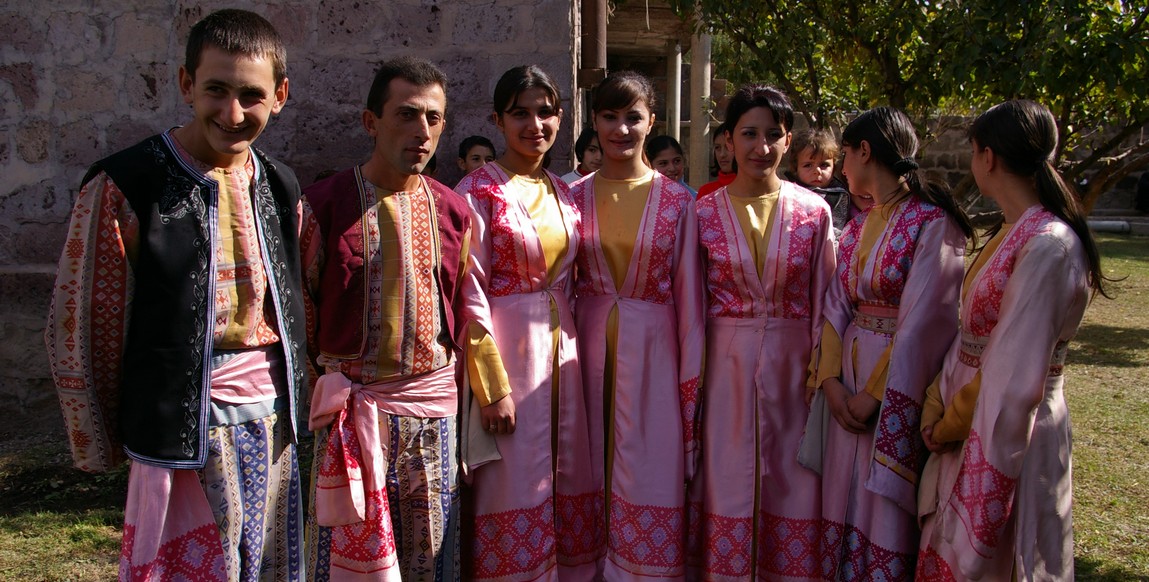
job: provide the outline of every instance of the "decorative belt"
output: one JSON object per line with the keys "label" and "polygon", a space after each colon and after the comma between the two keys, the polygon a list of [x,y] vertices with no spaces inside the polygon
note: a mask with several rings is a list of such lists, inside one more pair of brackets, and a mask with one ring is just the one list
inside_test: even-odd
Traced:
{"label": "decorative belt", "polygon": [[889,305],[870,303],[859,303],[853,313],[853,322],[855,326],[872,332],[887,335],[893,335],[896,330],[898,311],[898,307]]}
{"label": "decorative belt", "polygon": [[[973,336],[962,332],[961,349],[959,355],[959,361],[966,365],[976,368],[980,367],[982,354],[988,341],[988,336]],[[1047,377],[1062,376],[1064,364],[1068,350],[1068,341],[1058,341],[1055,346],[1051,355]]]}

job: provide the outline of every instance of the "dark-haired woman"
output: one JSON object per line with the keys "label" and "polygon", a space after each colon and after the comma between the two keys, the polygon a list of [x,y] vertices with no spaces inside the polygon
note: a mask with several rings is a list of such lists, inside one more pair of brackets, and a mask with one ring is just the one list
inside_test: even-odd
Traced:
{"label": "dark-haired woman", "polygon": [[917,430],[925,390],[940,370],[945,353],[957,332],[958,304],[966,237],[973,234],[969,221],[942,185],[926,182],[914,160],[919,142],[911,121],[897,109],[881,107],[865,112],[846,127],[842,135],[844,154],[843,170],[854,193],[872,198],[874,205],[846,224],[839,240],[837,272],[826,297],[824,326],[818,351],[816,384],[823,392],[811,414],[816,416],[831,412],[824,426],[822,496],[824,577],[829,580],[881,579],[912,580],[919,532],[916,520],[917,484],[926,453]]}
{"label": "dark-haired woman", "polygon": [[964,278],[960,336],[950,348],[938,385],[940,399],[927,398],[921,434],[937,461],[936,487],[922,489],[920,504],[924,521],[917,572],[918,580],[1073,580],[1070,430],[1061,374],[1068,341],[1075,335],[1092,291],[1101,291],[1102,278],[1098,252],[1075,196],[1052,165],[1058,138],[1056,121],[1044,106],[1031,101],[1011,101],[995,106],[975,120],[969,132],[973,153],[971,171],[981,192],[1001,206],[1004,221],[981,250]]}
{"label": "dark-haired woman", "polygon": [[586,417],[570,302],[572,270],[579,241],[579,215],[565,183],[542,166],[545,154],[554,143],[561,119],[560,97],[554,81],[535,65],[509,69],[496,84],[493,116],[508,145],[503,156],[468,175],[456,188],[472,207],[472,237],[461,299],[465,318],[466,380],[473,396],[465,399],[463,462],[473,484],[474,515],[468,580],[592,580],[601,543],[595,519],[600,506],[590,464]]}
{"label": "dark-haired woman", "polygon": [[605,492],[607,545],[603,575],[605,580],[684,580],[686,523],[684,484],[693,471],[696,451],[695,418],[703,344],[703,295],[692,194],[677,182],[652,170],[643,161],[643,146],[654,120],[654,89],[642,75],[624,72],[610,75],[595,91],[594,125],[603,153],[603,163],[593,177],[578,182],[571,190],[582,215],[582,241],[579,248],[576,321],[590,421],[594,470]]}
{"label": "dark-haired woman", "polygon": [[819,578],[820,479],[816,473],[798,464],[796,455],[808,412],[805,397],[811,351],[822,328],[822,301],[834,271],[835,258],[830,209],[819,195],[782,180],[776,173],[791,140],[793,109],[787,97],[772,87],[747,85],[734,94],[727,109],[725,138],[733,150],[738,174],[730,184],[697,201],[699,232],[708,288],[706,364],[702,407],[701,466],[691,486],[691,580],[806,580]]}

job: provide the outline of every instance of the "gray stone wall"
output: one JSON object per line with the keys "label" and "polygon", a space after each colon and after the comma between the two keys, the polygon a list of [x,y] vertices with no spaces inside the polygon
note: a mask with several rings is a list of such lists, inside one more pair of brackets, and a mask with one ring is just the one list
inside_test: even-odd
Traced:
{"label": "gray stone wall", "polygon": [[[439,179],[451,185],[461,177],[455,165],[457,143],[470,134],[483,134],[503,148],[495,126],[488,121],[494,84],[506,68],[535,62],[552,74],[565,97],[564,110],[576,110],[570,98],[575,77],[572,51],[577,4],[564,0],[498,0],[453,2],[445,0],[295,0],[233,3],[148,0],[61,0],[57,2],[8,2],[0,10],[0,77],[0,176],[0,397],[0,412],[41,416],[56,410],[42,339],[47,304],[70,210],[86,167],[95,160],[189,119],[190,111],[180,97],[176,77],[190,26],[213,10],[237,5],[262,14],[276,26],[288,45],[289,100],[282,114],[272,121],[256,145],[291,165],[306,186],[320,170],[345,168],[366,158],[371,145],[358,121],[376,63],[409,53],[438,63],[448,75],[448,124],[439,146]],[[570,168],[570,124],[568,120],[553,153],[552,169],[564,173]]]}

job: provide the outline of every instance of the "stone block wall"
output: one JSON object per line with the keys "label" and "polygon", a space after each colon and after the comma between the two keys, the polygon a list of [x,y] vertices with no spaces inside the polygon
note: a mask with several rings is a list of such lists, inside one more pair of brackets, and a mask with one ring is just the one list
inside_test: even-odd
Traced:
{"label": "stone block wall", "polygon": [[[452,186],[461,176],[455,164],[458,143],[469,134],[485,134],[502,151],[503,143],[489,117],[493,87],[503,71],[515,65],[536,63],[552,74],[565,97],[563,108],[572,113],[580,103],[570,101],[574,85],[577,3],[564,0],[385,0],[293,0],[221,3],[175,0],[62,0],[58,2],[7,2],[0,10],[0,147],[0,326],[0,410],[20,414],[49,414],[56,410],[42,338],[49,296],[70,210],[87,165],[100,158],[189,119],[191,112],[180,96],[176,80],[190,26],[215,9],[236,6],[260,13],[275,25],[287,43],[290,97],[283,113],[271,122],[256,145],[292,166],[305,186],[322,170],[344,168],[367,159],[371,144],[358,122],[376,63],[400,55],[417,55],[437,63],[449,77],[447,126],[439,145],[439,178]],[[571,124],[567,122],[552,153],[552,168],[561,174],[570,169]]]}

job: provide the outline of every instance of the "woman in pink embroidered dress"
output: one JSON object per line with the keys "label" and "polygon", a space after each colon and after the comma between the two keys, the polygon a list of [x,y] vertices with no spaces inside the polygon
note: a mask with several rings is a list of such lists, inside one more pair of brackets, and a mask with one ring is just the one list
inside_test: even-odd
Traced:
{"label": "woman in pink embroidered dress", "polygon": [[919,534],[916,518],[918,477],[926,454],[918,429],[925,389],[941,370],[942,360],[958,329],[958,303],[967,237],[973,234],[970,222],[941,184],[927,183],[914,160],[919,142],[911,121],[899,110],[881,107],[863,113],[843,131],[844,166],[852,192],[872,198],[875,204],[845,226],[839,241],[837,272],[825,299],[825,322],[816,359],[818,394],[811,415],[824,418],[822,459],[823,577],[828,580],[882,579],[891,581],[912,579]]}
{"label": "woman in pink embroidered dress", "polygon": [[592,466],[605,492],[607,551],[602,574],[606,580],[684,580],[686,525],[684,483],[694,470],[696,406],[704,336],[703,294],[692,193],[677,182],[653,171],[643,160],[644,141],[653,124],[654,91],[649,81],[636,73],[613,73],[595,90],[594,125],[603,153],[602,165],[593,178],[577,182],[571,193],[583,217],[578,255],[576,318],[592,445]]}
{"label": "woman in pink embroidered dress", "polygon": [[960,335],[948,352],[939,382],[931,386],[922,419],[922,435],[932,454],[925,474],[936,474],[936,487],[924,476],[918,505],[924,521],[917,570],[917,580],[1073,580],[1070,432],[1062,372],[1067,343],[1076,334],[1091,292],[1103,291],[1099,255],[1075,195],[1051,163],[1058,140],[1057,124],[1046,107],[1031,101],[1011,101],[995,106],[975,120],[969,132],[973,153],[971,169],[981,192],[1001,206],[1004,221],[977,255],[964,280]]}
{"label": "woman in pink embroidered dress", "polygon": [[770,86],[743,86],[727,106],[725,139],[735,152],[737,175],[730,184],[697,201],[698,225],[708,290],[706,355],[702,402],[700,469],[690,487],[689,578],[704,580],[806,580],[819,578],[818,540],[820,515],[820,482],[818,474],[797,464],[797,450],[808,413],[805,397],[811,351],[822,328],[822,301],[834,271],[835,259],[830,210],[821,196],[778,178],[777,169],[792,137],[793,109],[787,97]]}
{"label": "woman in pink embroidered dress", "polygon": [[462,287],[466,381],[471,393],[464,399],[462,462],[473,485],[473,530],[468,532],[471,542],[468,580],[592,580],[601,550],[601,505],[590,462],[586,414],[570,302],[573,266],[579,242],[579,214],[563,180],[543,168],[543,158],[556,139],[562,113],[559,92],[550,77],[536,66],[520,66],[507,71],[495,86],[493,118],[508,144],[503,156],[468,175],[455,189],[466,198],[472,209],[472,234],[467,271]]}

